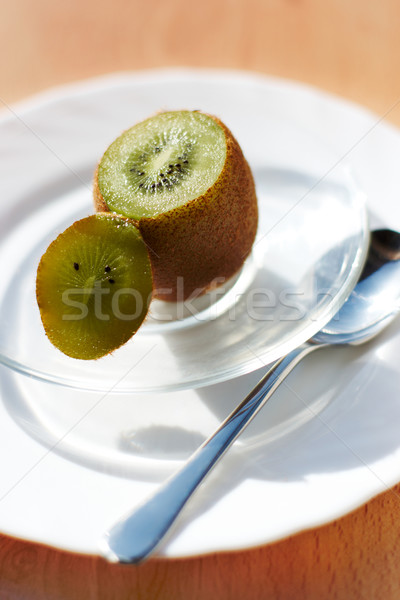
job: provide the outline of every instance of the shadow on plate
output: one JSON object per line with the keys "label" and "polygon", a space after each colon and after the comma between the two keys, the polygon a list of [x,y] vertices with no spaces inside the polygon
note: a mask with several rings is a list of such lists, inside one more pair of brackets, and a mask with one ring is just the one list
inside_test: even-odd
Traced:
{"label": "shadow on plate", "polygon": [[[399,449],[398,423],[400,419],[400,401],[398,395],[398,372],[395,359],[400,333],[399,321],[376,340],[362,347],[330,348],[320,350],[303,361],[284,382],[271,399],[232,447],[210,477],[214,481],[203,488],[202,503],[207,496],[211,504],[248,478],[283,482],[303,479],[313,474],[334,472],[368,466]],[[24,431],[48,450],[80,465],[112,475],[160,482],[180,466],[186,459],[232,410],[258,380],[263,370],[220,384],[194,391],[130,397],[83,393],[36,381],[4,369],[1,382],[2,400],[9,414]]]}

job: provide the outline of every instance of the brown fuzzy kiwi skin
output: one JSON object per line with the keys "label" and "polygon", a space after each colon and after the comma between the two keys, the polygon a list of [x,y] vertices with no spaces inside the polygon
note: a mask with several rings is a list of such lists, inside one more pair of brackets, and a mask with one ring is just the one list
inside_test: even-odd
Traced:
{"label": "brown fuzzy kiwi skin", "polygon": [[[148,248],[153,271],[154,297],[167,301],[180,301],[205,292],[216,285],[220,286],[237,273],[250,253],[256,235],[258,222],[258,208],[254,180],[249,166],[238,143],[229,129],[215,116],[209,115],[225,132],[227,150],[225,164],[216,182],[202,195],[179,207],[153,217],[140,218],[136,223]],[[101,194],[98,183],[97,168],[94,179],[94,204],[97,211],[110,211]]]}

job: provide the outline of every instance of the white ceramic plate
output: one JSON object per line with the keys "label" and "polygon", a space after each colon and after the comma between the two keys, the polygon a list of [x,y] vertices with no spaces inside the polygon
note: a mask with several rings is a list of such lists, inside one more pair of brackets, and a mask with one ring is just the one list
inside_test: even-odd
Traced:
{"label": "white ceramic plate", "polygon": [[[399,187],[396,170],[400,154],[399,133],[360,108],[296,84],[238,73],[172,71],[111,77],[54,92],[13,109],[13,119],[6,117],[0,126],[8,141],[4,157],[5,171],[1,178],[9,200],[1,225],[2,239],[9,239],[10,222],[15,227],[16,217],[36,211],[38,228],[42,209],[49,223],[48,200],[59,198],[54,215],[58,220],[54,232],[36,233],[34,248],[29,237],[20,236],[21,255],[11,269],[24,271],[27,256],[38,255],[45,241],[80,211],[81,196],[71,191],[71,176],[87,196],[93,167],[103,146],[114,138],[117,131],[162,105],[201,108],[221,115],[236,133],[256,173],[266,167],[295,172],[298,182],[316,174],[341,193],[327,196],[358,224],[340,239],[350,239],[355,232],[365,250],[364,222],[356,189],[341,158],[346,158],[377,219],[400,229]],[[400,480],[400,442],[397,434],[399,373],[396,359],[400,345],[399,327],[394,324],[380,339],[364,348],[323,350],[299,366],[216,469],[186,510],[173,534],[159,551],[166,556],[188,556],[220,550],[240,549],[272,541],[338,517]],[[122,514],[139,502],[179,465],[253,385],[261,374],[256,372],[207,387],[172,392],[123,395],[105,391],[80,391],[18,374],[3,366],[1,372],[0,430],[3,457],[0,473],[0,530],[8,534],[79,552],[96,554],[101,533]],[[30,178],[22,176],[19,152],[22,138],[31,158],[29,169],[39,173],[33,190]],[[255,136],[260,122],[270,127],[269,145]],[[13,322],[2,315],[2,339],[11,338]],[[101,135],[88,136],[87,124],[101,122]],[[347,272],[346,281],[358,271],[363,257],[353,251],[356,267]],[[63,145],[73,121],[76,144]],[[328,243],[317,258],[337,247],[325,228]],[[338,304],[345,294],[343,284],[333,286]],[[26,313],[18,331],[35,327]],[[16,286],[15,303],[23,302],[24,289]],[[66,196],[72,203],[61,217],[58,206],[66,207]],[[129,108],[133,93],[136,107],[131,119]],[[114,111],[115,100],[125,106],[124,111]],[[25,338],[20,337],[18,351],[23,354]],[[3,276],[8,288],[10,274],[7,268]],[[330,302],[323,319],[336,307]],[[58,122],[57,136],[53,135],[52,122]],[[18,182],[18,194],[13,197],[13,183]],[[21,232],[27,224],[21,218]],[[350,265],[348,245],[345,255]]]}

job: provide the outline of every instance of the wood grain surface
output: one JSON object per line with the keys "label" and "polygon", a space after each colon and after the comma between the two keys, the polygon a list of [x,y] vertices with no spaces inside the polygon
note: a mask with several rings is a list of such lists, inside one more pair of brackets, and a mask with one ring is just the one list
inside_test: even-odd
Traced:
{"label": "wood grain surface", "polygon": [[[0,101],[5,109],[16,101],[52,86],[117,71],[179,66],[244,69],[303,81],[355,101],[373,110],[380,116],[400,126],[400,4],[398,0],[205,0],[197,3],[186,0],[115,0],[111,3],[103,0],[74,0],[61,3],[50,0],[0,0]],[[123,600],[127,599],[198,600],[217,598],[221,600],[334,600],[398,600],[400,596],[400,484],[342,519],[271,545],[242,552],[224,553],[184,560],[152,560],[139,567],[112,566],[97,558],[77,556],[0,535],[0,600]]]}
{"label": "wood grain surface", "polygon": [[0,0],[0,35],[2,51],[0,55],[0,96],[4,102],[9,103],[54,85],[121,70],[137,70],[170,66],[183,66],[246,69],[307,82],[356,101],[383,115],[390,111],[388,118],[400,125],[400,108],[394,107],[400,98],[400,37],[398,33],[400,10],[399,0],[214,0],[195,2],[188,0],[115,0],[111,2],[103,0],[72,0],[61,3],[50,0]]}

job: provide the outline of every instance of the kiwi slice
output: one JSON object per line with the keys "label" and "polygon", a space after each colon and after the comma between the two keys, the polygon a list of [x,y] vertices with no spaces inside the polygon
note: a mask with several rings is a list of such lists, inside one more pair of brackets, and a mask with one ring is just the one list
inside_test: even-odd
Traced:
{"label": "kiwi slice", "polygon": [[75,222],[52,242],[40,260],[37,273],[36,293],[42,321],[47,335],[51,342],[66,355],[79,359],[97,359],[111,352],[129,340],[145,319],[152,296],[152,281],[151,266],[146,246],[136,226],[126,218],[100,213]]}
{"label": "kiwi slice", "polygon": [[121,214],[135,221],[150,251],[156,297],[169,301],[183,300],[191,295],[203,293],[210,287],[224,282],[237,272],[250,252],[256,234],[258,214],[254,182],[250,169],[236,140],[226,126],[218,118],[196,111],[174,111],[157,114],[126,131],[109,146],[98,165],[94,182],[94,201],[97,210]]}

